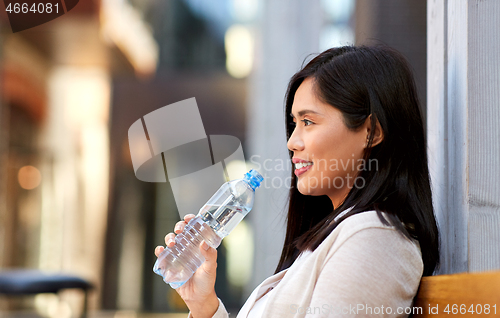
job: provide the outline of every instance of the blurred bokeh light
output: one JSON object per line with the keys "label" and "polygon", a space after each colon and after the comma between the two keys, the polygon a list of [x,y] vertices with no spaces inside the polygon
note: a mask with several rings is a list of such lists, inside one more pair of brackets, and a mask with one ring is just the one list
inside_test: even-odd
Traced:
{"label": "blurred bokeh light", "polygon": [[39,186],[41,182],[42,178],[40,171],[35,167],[33,166],[24,166],[19,169],[18,176],[19,185],[24,189],[30,190],[35,188]]}

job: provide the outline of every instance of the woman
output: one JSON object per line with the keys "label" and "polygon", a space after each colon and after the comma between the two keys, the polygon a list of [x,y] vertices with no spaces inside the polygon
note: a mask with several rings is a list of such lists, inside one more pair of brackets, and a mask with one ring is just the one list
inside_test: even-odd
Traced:
{"label": "woman", "polygon": [[[404,57],[393,49],[381,46],[369,47],[346,46],[327,50],[316,57],[291,78],[286,95],[286,127],[291,160],[295,165],[290,196],[286,235],[281,257],[275,273],[255,289],[239,313],[238,317],[325,317],[372,316],[407,317],[412,311],[411,305],[422,275],[431,275],[439,264],[438,231],[433,211],[424,132],[413,75]],[[227,312],[214,291],[217,251],[202,242],[200,249],[206,261],[189,281],[177,290],[190,310],[190,317],[227,317]],[[174,232],[179,234],[194,215],[190,215],[176,225]],[[167,246],[173,246],[174,233],[169,233],[165,239]],[[155,252],[157,257],[164,247],[157,247]]]}

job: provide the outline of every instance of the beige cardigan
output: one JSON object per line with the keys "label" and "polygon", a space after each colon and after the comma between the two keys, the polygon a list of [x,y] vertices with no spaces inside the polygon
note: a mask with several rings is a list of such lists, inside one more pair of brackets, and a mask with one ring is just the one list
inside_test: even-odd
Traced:
{"label": "beige cardigan", "polygon": [[[263,318],[298,317],[408,317],[413,298],[416,294],[423,271],[423,262],[418,241],[407,239],[393,227],[384,225],[378,217],[375,211],[368,211],[351,216],[340,223],[315,251],[297,261],[289,268],[264,280],[252,293],[238,314],[237,318],[244,318],[258,299],[268,291],[270,286],[276,286],[270,295],[264,310]],[[223,304],[219,299],[219,308],[213,318],[224,318],[229,316]]]}

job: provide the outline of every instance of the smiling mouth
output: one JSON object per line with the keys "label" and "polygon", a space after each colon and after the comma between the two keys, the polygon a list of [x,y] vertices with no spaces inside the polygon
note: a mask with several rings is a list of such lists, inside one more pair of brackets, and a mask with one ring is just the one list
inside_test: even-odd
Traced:
{"label": "smiling mouth", "polygon": [[309,166],[313,164],[312,162],[300,162],[295,164],[295,169],[300,169],[304,167]]}
{"label": "smiling mouth", "polygon": [[294,172],[296,176],[298,176],[309,170],[312,167],[313,163],[311,162],[301,162],[295,164],[295,168]]}

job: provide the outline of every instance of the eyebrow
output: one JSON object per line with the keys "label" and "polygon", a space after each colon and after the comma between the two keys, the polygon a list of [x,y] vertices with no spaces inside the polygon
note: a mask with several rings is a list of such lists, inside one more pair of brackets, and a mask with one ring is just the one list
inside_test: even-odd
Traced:
{"label": "eyebrow", "polygon": [[[310,113],[313,114],[321,115],[321,114],[315,111],[306,109],[307,110],[302,110],[298,112],[298,116],[301,117],[305,115]],[[291,112],[290,115],[293,118],[295,118],[293,114]]]}

